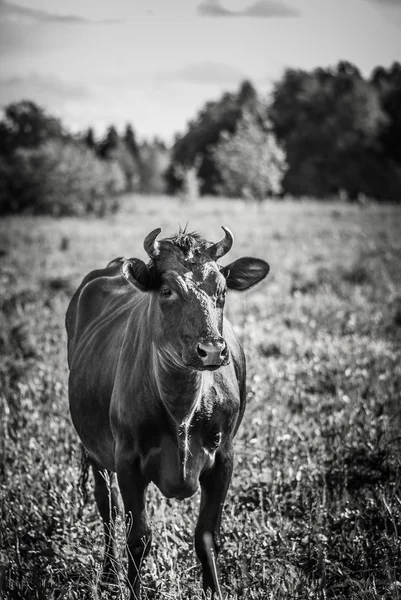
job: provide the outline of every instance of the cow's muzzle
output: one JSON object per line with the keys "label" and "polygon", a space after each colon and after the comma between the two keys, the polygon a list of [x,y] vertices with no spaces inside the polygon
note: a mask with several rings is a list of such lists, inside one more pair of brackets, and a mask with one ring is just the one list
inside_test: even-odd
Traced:
{"label": "cow's muzzle", "polygon": [[199,341],[196,348],[197,358],[199,365],[199,370],[214,370],[228,363],[229,359],[229,354],[227,344],[223,338],[218,338],[216,339],[203,339]]}

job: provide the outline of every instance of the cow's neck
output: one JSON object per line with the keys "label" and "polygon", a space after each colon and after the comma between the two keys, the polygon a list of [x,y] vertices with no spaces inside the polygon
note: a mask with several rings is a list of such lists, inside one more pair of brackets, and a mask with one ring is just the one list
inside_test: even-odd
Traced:
{"label": "cow's neck", "polygon": [[154,346],[153,351],[153,358],[155,381],[158,393],[165,407],[174,420],[179,424],[184,424],[189,422],[200,400],[202,394],[204,375],[203,373],[178,365],[165,354],[159,351]]}

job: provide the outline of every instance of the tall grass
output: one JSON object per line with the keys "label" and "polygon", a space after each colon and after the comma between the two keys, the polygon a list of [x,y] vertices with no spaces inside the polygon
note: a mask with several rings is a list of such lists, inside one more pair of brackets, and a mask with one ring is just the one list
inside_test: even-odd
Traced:
{"label": "tall grass", "polygon": [[[401,597],[401,479],[400,475],[401,307],[401,210],[396,207],[365,207],[312,203],[269,203],[259,206],[224,200],[202,200],[188,206],[169,198],[125,198],[122,212],[104,220],[9,217],[0,223],[1,287],[0,370],[1,451],[0,589],[5,599],[91,599],[111,597],[98,586],[103,549],[101,524],[92,496],[85,506],[79,488],[80,463],[79,444],[68,415],[64,315],[70,297],[84,275],[119,255],[145,257],[142,247],[143,236],[159,225],[166,236],[187,222],[213,241],[222,235],[219,225],[228,225],[236,236],[236,244],[226,262],[245,254],[266,258],[272,266],[268,280],[248,293],[229,295],[227,312],[243,342],[248,362],[248,407],[236,440],[236,464],[223,518],[224,544],[220,559],[223,599],[395,599]],[[145,598],[201,599],[200,573],[193,548],[192,538],[200,497],[181,502],[167,500],[151,485],[147,496],[154,534],[153,548],[144,570]],[[118,592],[125,593],[124,520],[120,520],[117,536],[123,558],[117,566],[121,578]]]}

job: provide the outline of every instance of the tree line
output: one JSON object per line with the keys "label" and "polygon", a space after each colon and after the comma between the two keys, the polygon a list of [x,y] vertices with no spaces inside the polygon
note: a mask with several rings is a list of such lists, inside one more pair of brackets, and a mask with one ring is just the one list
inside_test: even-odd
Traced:
{"label": "tree line", "polygon": [[117,210],[119,206],[118,197],[125,192],[135,192],[156,194],[163,193],[165,189],[164,173],[169,163],[169,151],[161,140],[137,142],[132,126],[128,124],[121,136],[111,124],[103,138],[97,140],[92,127],[85,132],[73,135],[65,129],[60,120],[50,115],[42,108],[30,101],[22,101],[6,106],[0,125],[0,214],[25,212],[51,214],[56,216],[94,214],[101,216]]}
{"label": "tree line", "polygon": [[120,134],[112,124],[104,136],[97,140],[92,128],[76,136],[69,133],[60,121],[32,102],[24,101],[7,105],[0,125],[0,214],[25,211],[58,214],[105,214],[118,208],[118,195],[124,192],[180,194],[185,197],[194,193],[261,199],[271,196],[312,196],[318,198],[340,197],[355,201],[361,196],[381,201],[401,201],[401,64],[395,63],[388,68],[378,67],[366,79],[352,63],[341,62],[334,67],[311,70],[287,69],[268,98],[261,96],[249,81],[243,82],[237,92],[224,93],[219,100],[207,102],[169,149],[160,139],[138,142],[131,124]]}
{"label": "tree line", "polygon": [[[376,68],[369,79],[365,79],[353,64],[341,62],[333,68],[319,68],[309,71],[288,68],[280,81],[276,83],[269,99],[260,98],[250,82],[243,83],[238,93],[224,94],[218,101],[207,103],[188,127],[187,132],[177,139],[172,149],[171,164],[167,174],[168,190],[173,193],[182,185],[178,176],[184,167],[196,165],[201,184],[201,192],[205,194],[259,195],[258,190],[252,189],[252,184],[257,178],[249,165],[263,163],[257,174],[267,183],[261,190],[263,196],[271,194],[324,198],[340,196],[355,201],[360,195],[377,200],[401,201],[401,64],[395,63],[387,69],[380,67]],[[231,173],[229,179],[223,175],[229,160],[227,152],[218,150],[225,136],[235,141],[238,129],[246,134],[248,144],[241,142],[243,172]],[[248,185],[230,187],[234,182],[248,172]],[[260,132],[266,132],[264,143],[260,137]]]}

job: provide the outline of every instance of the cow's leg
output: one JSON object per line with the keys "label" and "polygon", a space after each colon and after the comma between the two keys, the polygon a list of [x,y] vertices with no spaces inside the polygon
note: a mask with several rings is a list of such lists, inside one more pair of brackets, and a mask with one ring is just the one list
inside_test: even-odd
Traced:
{"label": "cow's leg", "polygon": [[202,492],[200,512],[195,532],[195,546],[197,555],[202,565],[203,583],[205,594],[208,590],[212,590],[212,595],[218,591],[219,585],[218,581],[217,556],[220,550],[220,527],[222,511],[224,502],[231,479],[233,464],[233,454],[231,450],[227,453],[217,453],[213,468],[201,479]]}
{"label": "cow's leg", "polygon": [[145,494],[148,483],[141,473],[138,465],[126,460],[120,460],[117,464],[117,472],[119,485],[124,505],[126,516],[128,519],[127,543],[128,557],[128,578],[130,590],[130,596],[131,600],[139,600],[140,596],[140,570],[142,562],[146,557],[150,549],[151,543],[151,532],[147,516],[145,504]]}
{"label": "cow's leg", "polygon": [[107,583],[117,583],[118,579],[116,562],[118,553],[115,540],[114,529],[115,518],[120,506],[116,474],[112,472],[99,469],[94,463],[92,466],[95,483],[95,498],[104,526],[105,549],[103,565],[102,582]]}

